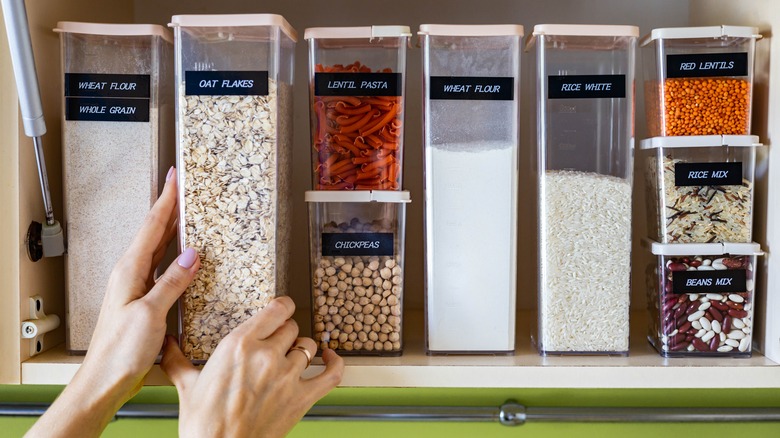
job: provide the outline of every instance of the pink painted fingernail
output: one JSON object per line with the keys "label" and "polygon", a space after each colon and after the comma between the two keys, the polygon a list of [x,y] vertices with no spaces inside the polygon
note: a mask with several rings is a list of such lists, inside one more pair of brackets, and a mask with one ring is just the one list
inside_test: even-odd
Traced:
{"label": "pink painted fingernail", "polygon": [[177,262],[182,268],[189,269],[192,267],[196,259],[197,255],[196,251],[192,248],[187,248],[178,258]]}
{"label": "pink painted fingernail", "polygon": [[172,166],[169,170],[166,177],[166,182],[170,180],[174,172],[175,168],[175,167]]}

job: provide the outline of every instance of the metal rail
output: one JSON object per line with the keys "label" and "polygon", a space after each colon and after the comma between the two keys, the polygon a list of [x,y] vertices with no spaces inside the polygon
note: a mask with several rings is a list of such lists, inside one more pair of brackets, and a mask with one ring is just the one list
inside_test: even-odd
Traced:
{"label": "metal rail", "polygon": [[[496,422],[508,426],[516,426],[531,422],[636,423],[659,422],[676,423],[725,422],[780,422],[780,408],[668,408],[646,407],[529,407],[509,401],[498,407],[417,406],[314,406],[303,419],[309,421],[394,421],[417,422]],[[178,419],[178,404],[126,404],[117,413],[114,419]],[[35,417],[42,415],[50,404],[42,403],[0,403],[0,416]]]}

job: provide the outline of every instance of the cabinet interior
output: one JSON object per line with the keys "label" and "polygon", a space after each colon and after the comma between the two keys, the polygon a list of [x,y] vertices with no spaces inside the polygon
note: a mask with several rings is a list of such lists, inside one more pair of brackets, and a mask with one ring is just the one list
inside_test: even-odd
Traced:
{"label": "cabinet interior", "polygon": [[[540,23],[630,24],[639,26],[642,35],[657,27],[725,24],[758,26],[765,38],[757,44],[753,131],[766,144],[771,143],[771,120],[776,118],[778,88],[780,67],[770,71],[771,55],[780,60],[777,48],[772,48],[771,27],[780,24],[780,14],[770,0],[739,2],[692,0],[658,0],[653,2],[609,0],[582,2],[551,0],[546,2],[495,0],[487,3],[459,0],[443,3],[430,0],[400,0],[379,12],[373,3],[332,0],[328,2],[273,2],[262,6],[243,0],[206,1],[142,0],[109,3],[85,0],[62,2],[47,0],[27,3],[48,131],[44,143],[55,214],[62,219],[60,131],[61,109],[59,38],[52,30],[59,20],[167,24],[173,14],[238,13],[275,13],[283,15],[299,33],[295,62],[293,181],[293,234],[289,293],[299,307],[297,319],[304,333],[309,334],[309,256],[306,206],[302,194],[311,186],[308,100],[307,43],[301,38],[306,27],[387,24],[409,25],[415,35],[421,23],[489,24],[494,23],[523,24],[527,36]],[[533,322],[536,305],[536,217],[535,130],[531,125],[536,107],[533,57],[524,52],[522,59],[520,172],[518,250],[518,354],[514,359],[461,357],[429,358],[422,353],[423,266],[422,141],[421,55],[415,36],[408,54],[403,187],[411,192],[412,202],[407,210],[405,297],[407,353],[400,359],[349,359],[356,368],[386,365],[410,365],[426,376],[425,366],[533,366],[557,368],[568,374],[577,374],[565,368],[590,366],[591,359],[562,358],[540,359],[530,347],[527,327]],[[0,231],[0,242],[12,242],[0,251],[12,261],[8,278],[0,288],[4,301],[19,313],[9,313],[0,341],[4,351],[14,351],[13,357],[2,363],[2,382],[41,382],[38,377],[24,378],[24,363],[29,357],[28,341],[19,339],[18,326],[29,314],[28,296],[43,295],[46,312],[64,316],[64,275],[62,259],[46,259],[32,264],[20,248],[29,222],[44,218],[32,146],[19,125],[18,131],[2,133],[2,150],[20,164],[9,169],[16,188],[0,190],[0,202],[19,204],[18,216],[11,215],[7,228]],[[767,386],[780,388],[780,367],[773,367],[780,359],[780,327],[763,316],[780,311],[780,299],[766,292],[778,288],[779,269],[769,255],[764,258],[757,284],[756,338],[753,344],[765,353],[747,362],[731,361],[737,366],[755,367],[771,374]],[[654,260],[638,243],[647,234],[643,171],[635,159],[632,302],[632,317],[645,322],[645,267]],[[770,177],[772,146],[764,152],[764,165],[757,170],[754,238],[767,250],[780,227],[770,225],[779,191],[767,191]],[[26,363],[41,380],[57,363],[77,367],[80,360],[63,354],[64,327],[46,335],[46,347],[55,349]],[[627,360],[612,358],[595,359],[606,371],[613,365],[630,369],[653,365],[684,365],[650,357],[643,326],[632,331],[631,350],[640,358]],[[10,120],[18,124],[17,106],[8,84],[13,75],[5,63],[0,69],[2,127]],[[643,87],[637,87],[636,114],[636,141],[645,137]],[[65,383],[74,369],[67,368],[53,382]],[[704,359],[691,362],[696,366],[711,366]],[[415,386],[417,379],[412,382],[395,382],[400,386]],[[0,46],[0,55],[7,57],[7,46]],[[637,84],[642,80],[642,68],[637,68]],[[368,384],[355,376],[355,385]],[[532,384],[523,379],[512,385]],[[780,165],[774,164],[776,175],[780,175]]]}

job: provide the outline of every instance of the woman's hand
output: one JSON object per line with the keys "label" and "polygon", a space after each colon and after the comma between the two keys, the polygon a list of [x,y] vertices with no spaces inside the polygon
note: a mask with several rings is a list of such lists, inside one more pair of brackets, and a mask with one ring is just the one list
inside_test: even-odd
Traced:
{"label": "woman's hand", "polygon": [[[236,328],[222,340],[202,370],[197,369],[183,355],[174,338],[168,337],[164,348],[161,366],[177,387],[180,405],[179,426],[180,436],[192,437],[255,436],[271,437],[284,436],[303,416],[314,403],[325,395],[340,382],[344,367],[343,360],[333,350],[325,350],[322,356],[326,366],[322,373],[310,379],[302,379],[301,375],[318,348],[312,339],[298,337],[298,328],[292,317],[295,307],[293,301],[287,297],[280,297],[271,302],[254,316]],[[307,350],[308,354],[293,348],[299,346]]]}
{"label": "woman's hand", "polygon": [[116,265],[111,274],[97,324],[86,357],[72,381],[54,403],[28,433],[28,436],[78,436],[83,437],[98,436],[122,404],[137,393],[161,349],[166,331],[166,314],[192,280],[200,264],[196,251],[186,249],[156,282],[155,271],[177,230],[177,194],[175,170],[170,168],[164,189],[129,248]]}

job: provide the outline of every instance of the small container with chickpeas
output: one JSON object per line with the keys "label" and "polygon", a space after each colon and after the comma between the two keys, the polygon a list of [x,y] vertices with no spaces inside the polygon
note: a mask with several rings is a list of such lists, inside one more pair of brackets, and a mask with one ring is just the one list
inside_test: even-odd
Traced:
{"label": "small container with chickpeas", "polygon": [[645,91],[646,113],[649,136],[730,135],[746,135],[750,134],[751,107],[753,94],[754,58],[756,40],[761,38],[757,28],[741,26],[710,26],[655,29],[641,40],[640,45],[644,47]]}
{"label": "small container with chickpeas", "polygon": [[311,261],[312,335],[321,350],[327,347],[343,355],[364,355],[397,356],[402,353],[402,306],[404,275],[404,245],[406,204],[410,202],[409,191],[310,191],[304,196],[309,208],[309,228]]}

